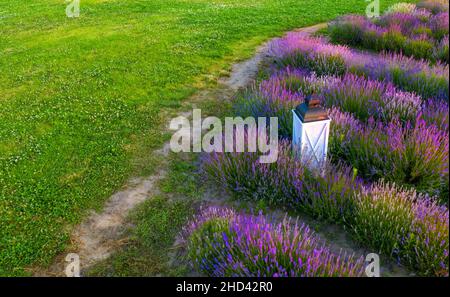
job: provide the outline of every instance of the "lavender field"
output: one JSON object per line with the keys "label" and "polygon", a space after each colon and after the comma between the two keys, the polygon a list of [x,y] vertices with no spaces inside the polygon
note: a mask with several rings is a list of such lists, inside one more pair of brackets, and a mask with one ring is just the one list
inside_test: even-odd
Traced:
{"label": "lavender field", "polygon": [[[330,22],[327,30],[314,34],[293,31],[269,43],[270,64],[262,70],[257,81],[237,94],[231,102],[236,116],[278,117],[280,141],[279,157],[276,163],[264,164],[258,162],[258,153],[211,153],[201,155],[201,174],[237,200],[256,204],[265,203],[273,209],[288,209],[311,216],[317,221],[341,225],[359,245],[392,260],[416,276],[449,276],[449,270],[449,189],[449,62],[448,1],[427,1],[416,4],[396,4],[378,18],[371,19],[358,15],[347,15]],[[263,213],[245,214],[227,207],[211,207],[202,210],[184,228],[183,239],[187,246],[189,258],[200,273],[211,276],[364,276],[364,259],[332,251],[318,239],[308,226],[286,217],[281,221]],[[292,153],[292,110],[313,94],[326,109],[331,120],[328,161],[321,172],[310,169]]]}
{"label": "lavender field", "polygon": [[[435,289],[449,274],[449,0],[27,0],[0,1],[0,239],[0,281],[5,277],[102,277],[102,288],[129,292],[141,283],[144,291],[213,296],[246,292],[284,295],[287,289],[304,295],[310,285],[316,296],[322,290],[342,286],[346,293],[366,291],[373,284],[361,285],[362,290],[350,290],[347,281],[361,284],[373,277],[416,277],[403,286],[403,280],[386,280],[403,293],[415,285]],[[80,291],[83,280],[50,287],[47,292]],[[35,280],[26,278],[15,283],[32,291]],[[433,278],[433,286],[419,283]],[[382,285],[376,289],[394,292]]]}

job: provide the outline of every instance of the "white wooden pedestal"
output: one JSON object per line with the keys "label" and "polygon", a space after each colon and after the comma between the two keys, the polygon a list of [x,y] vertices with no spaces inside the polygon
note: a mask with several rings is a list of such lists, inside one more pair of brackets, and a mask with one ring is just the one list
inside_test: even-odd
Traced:
{"label": "white wooden pedestal", "polygon": [[296,151],[296,155],[300,158],[303,163],[314,169],[320,169],[326,163],[330,123],[330,119],[323,120],[304,123],[302,121],[294,110],[292,110],[293,114],[293,146]]}

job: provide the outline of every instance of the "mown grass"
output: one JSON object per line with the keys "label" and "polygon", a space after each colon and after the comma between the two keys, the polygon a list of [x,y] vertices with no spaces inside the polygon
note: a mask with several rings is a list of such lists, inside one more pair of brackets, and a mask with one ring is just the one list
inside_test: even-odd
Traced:
{"label": "mown grass", "polygon": [[[41,0],[31,1],[10,0],[0,2],[0,275],[23,275],[27,266],[48,264],[54,255],[64,250],[70,228],[65,228],[80,221],[87,209],[100,208],[105,199],[122,185],[131,175],[150,174],[159,163],[150,152],[161,145],[167,138],[162,132],[166,114],[179,108],[183,100],[200,88],[214,85],[216,79],[235,59],[248,57],[257,44],[269,37],[290,29],[323,22],[345,13],[364,11],[366,3],[360,0],[287,0],[283,1],[265,0],[154,0],[150,1],[98,0],[81,0],[81,17],[72,20],[65,16],[65,2],[60,0]],[[383,8],[397,1],[382,1]]]}

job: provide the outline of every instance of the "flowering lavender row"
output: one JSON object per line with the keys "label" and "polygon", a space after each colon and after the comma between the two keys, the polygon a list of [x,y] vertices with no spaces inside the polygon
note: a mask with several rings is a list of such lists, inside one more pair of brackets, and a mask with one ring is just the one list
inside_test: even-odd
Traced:
{"label": "flowering lavender row", "polygon": [[359,119],[365,122],[371,117],[384,123],[397,119],[404,123],[409,122],[414,123],[420,113],[427,123],[435,125],[444,130],[448,130],[449,117],[448,112],[448,104],[443,101],[428,100],[424,101],[417,95],[399,90],[392,84],[368,79],[352,74],[346,74],[341,77],[318,77],[314,74],[309,74],[299,70],[289,68],[275,72],[270,78],[261,82],[238,94],[234,100],[234,109],[240,116],[277,116],[279,120],[280,134],[284,136],[292,136],[292,115],[291,110],[304,101],[305,96],[313,94],[322,101],[322,105],[329,107],[335,106],[346,112],[350,112]]}
{"label": "flowering lavender row", "polygon": [[348,113],[344,113],[336,108],[332,108],[329,116],[333,119],[330,141],[330,152],[333,157],[346,161],[358,170],[359,174],[368,180],[377,180],[381,178],[404,185],[412,186],[421,191],[440,196],[442,190],[448,182],[448,156],[449,144],[448,133],[440,130],[436,126],[426,124],[419,116],[414,127],[403,125],[397,121],[391,121],[386,125],[369,119],[368,124],[363,124]]}
{"label": "flowering lavender row", "polygon": [[213,180],[225,190],[239,199],[256,202],[262,200],[273,206],[284,206],[305,211],[318,218],[332,222],[341,221],[348,215],[347,211],[351,209],[352,201],[351,197],[354,192],[361,187],[362,183],[360,179],[354,175],[352,170],[344,166],[328,164],[327,169],[320,174],[310,171],[293,157],[291,144],[287,141],[280,141],[277,162],[265,164],[258,162],[258,154],[250,153],[210,153],[202,156],[202,170],[207,178]]}
{"label": "flowering lavender row", "polygon": [[282,222],[278,223],[273,222],[261,214],[257,216],[237,214],[232,210],[226,209],[208,208],[189,224],[197,227],[185,235],[189,250],[189,255],[198,269],[209,276],[222,277],[232,277],[236,276],[247,277],[345,277],[362,276],[364,271],[364,258],[356,259],[352,256],[333,254],[327,247],[320,244],[320,239],[304,224],[299,225],[285,218]]}
{"label": "flowering lavender row", "polygon": [[419,190],[443,197],[448,186],[448,106],[446,102],[429,100],[421,104],[421,99],[414,94],[398,91],[390,84],[369,80],[349,74],[337,78],[333,77],[318,78],[314,75],[306,76],[299,70],[287,70],[276,73],[269,79],[261,82],[258,87],[252,87],[234,100],[235,111],[242,116],[267,117],[277,116],[279,120],[279,134],[289,138],[292,134],[292,109],[304,100],[305,96],[312,93],[318,94],[325,106],[333,107],[330,116],[332,120],[330,144],[330,153],[334,159],[346,161],[358,170],[358,174],[368,180],[374,181],[383,178],[403,185],[414,186]]}
{"label": "flowering lavender row", "polygon": [[220,186],[227,191],[242,199],[264,200],[274,205],[285,205],[292,209],[302,210],[318,218],[345,224],[357,240],[387,256],[397,259],[421,275],[448,275],[448,231],[448,207],[436,205],[434,198],[387,184],[364,185],[351,170],[336,167],[330,164],[320,174],[311,171],[291,155],[289,144],[284,141],[279,154],[279,161],[274,164],[262,164],[257,161],[257,154],[246,154],[230,153],[205,155],[202,161],[203,171]]}
{"label": "flowering lavender row", "polygon": [[377,55],[355,51],[346,46],[329,44],[322,38],[311,37],[304,33],[298,32],[291,32],[284,37],[273,41],[270,46],[270,52],[278,65],[283,67],[290,66],[315,72],[318,76],[327,75],[333,75],[342,76],[347,73],[352,73],[376,80],[391,82],[405,91],[414,92],[425,98],[444,99],[448,101],[449,83],[449,65],[438,64],[431,66],[425,61],[421,61],[398,54],[383,54]]}
{"label": "flowering lavender row", "polygon": [[441,40],[444,36],[449,34],[448,23],[448,11],[444,12],[440,12],[434,15],[428,9],[417,9],[411,12],[398,12],[388,13],[374,19],[371,23],[376,25],[381,30],[385,29],[386,30],[393,29],[397,30],[404,35],[411,38],[420,38],[424,36],[432,40]]}
{"label": "flowering lavender row", "polygon": [[426,0],[418,3],[416,6],[419,9],[425,9],[429,11],[433,14],[437,14],[443,12],[448,12],[449,10],[449,1],[447,0]]}
{"label": "flowering lavender row", "polygon": [[374,20],[367,19],[366,17],[357,15],[350,15],[339,18],[329,24],[328,28],[331,40],[338,43],[370,49],[378,51],[385,51],[399,53],[420,59],[426,59],[432,61],[439,61],[448,63],[448,33],[448,20],[449,16],[447,11],[433,16],[428,12],[424,10],[416,10],[410,13],[398,12],[385,14],[379,18]]}

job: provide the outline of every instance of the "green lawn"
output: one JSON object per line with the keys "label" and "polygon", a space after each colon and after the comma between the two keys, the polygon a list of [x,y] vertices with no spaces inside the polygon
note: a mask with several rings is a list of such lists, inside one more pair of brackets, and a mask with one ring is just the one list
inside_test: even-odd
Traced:
{"label": "green lawn", "polygon": [[[341,14],[352,12],[363,12],[367,3],[362,0],[149,0],[81,0],[81,17],[72,20],[65,16],[65,4],[63,0],[9,0],[0,2],[0,275],[22,275],[26,266],[48,264],[53,256],[64,249],[71,226],[80,221],[87,209],[97,208],[132,175],[149,174],[159,163],[151,154],[152,149],[159,147],[168,137],[162,133],[162,125],[168,121],[167,114],[179,108],[182,101],[198,89],[214,85],[217,78],[235,59],[248,57],[257,45],[266,39],[290,29],[327,21]],[[382,9],[397,1],[383,0]]]}

